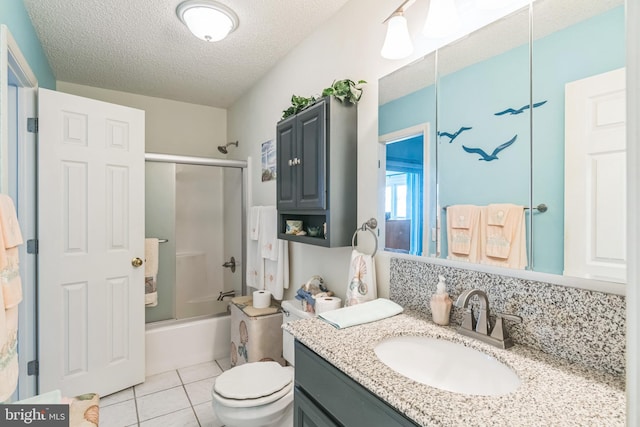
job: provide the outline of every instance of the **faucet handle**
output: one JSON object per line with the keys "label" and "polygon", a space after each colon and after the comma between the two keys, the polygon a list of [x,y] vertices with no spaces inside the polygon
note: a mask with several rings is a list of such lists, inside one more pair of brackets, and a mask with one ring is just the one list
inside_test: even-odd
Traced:
{"label": "faucet handle", "polygon": [[510,337],[504,327],[504,319],[512,321],[518,323],[522,323],[523,319],[521,316],[511,314],[501,313],[496,313],[496,320],[495,324],[491,333],[491,337],[503,341],[505,341]]}
{"label": "faucet handle", "polygon": [[471,308],[466,308],[463,316],[463,320],[461,324],[461,328],[464,329],[472,331],[475,330],[476,324],[476,322],[472,312]]}

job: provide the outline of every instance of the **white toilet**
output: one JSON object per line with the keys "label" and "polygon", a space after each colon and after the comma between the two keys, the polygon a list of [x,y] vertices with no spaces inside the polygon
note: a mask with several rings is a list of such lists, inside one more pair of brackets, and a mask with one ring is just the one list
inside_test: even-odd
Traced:
{"label": "white toilet", "polygon": [[[283,357],[291,366],[283,367],[276,362],[253,362],[234,367],[217,377],[212,393],[213,399],[213,406],[216,416],[228,427],[293,427],[294,363],[294,338],[288,333],[283,330]],[[283,317],[283,323],[305,318],[313,317],[313,314],[305,312],[302,308],[301,302],[296,300],[282,301]]]}

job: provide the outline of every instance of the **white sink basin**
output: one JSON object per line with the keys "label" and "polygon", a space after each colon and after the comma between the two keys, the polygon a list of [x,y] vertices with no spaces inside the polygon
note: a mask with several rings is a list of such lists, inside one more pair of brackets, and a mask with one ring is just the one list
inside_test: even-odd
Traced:
{"label": "white sink basin", "polygon": [[518,389],[521,381],[513,370],[489,355],[461,344],[434,338],[414,336],[388,338],[377,344],[374,350],[378,358],[386,365],[398,373],[415,381],[440,389],[461,394],[494,396],[508,394]]}

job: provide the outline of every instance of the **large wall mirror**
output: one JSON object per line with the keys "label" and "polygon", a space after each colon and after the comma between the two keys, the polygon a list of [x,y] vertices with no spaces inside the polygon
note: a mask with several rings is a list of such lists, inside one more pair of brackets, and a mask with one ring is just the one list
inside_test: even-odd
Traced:
{"label": "large wall mirror", "polygon": [[[622,0],[536,0],[532,4],[478,30],[380,79],[379,97],[380,177],[378,184],[380,220],[384,225],[385,250],[567,276],[618,282],[626,282],[625,177],[625,101],[624,72],[625,60],[624,5]],[[492,239],[493,230],[501,230],[501,239]],[[472,241],[470,229],[479,228],[473,235],[482,242]]]}

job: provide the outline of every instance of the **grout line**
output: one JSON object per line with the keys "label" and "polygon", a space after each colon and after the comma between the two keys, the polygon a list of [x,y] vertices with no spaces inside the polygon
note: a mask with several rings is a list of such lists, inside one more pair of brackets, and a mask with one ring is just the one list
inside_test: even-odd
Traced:
{"label": "grout line", "polygon": [[136,393],[135,386],[133,386],[132,389],[133,395],[134,405],[136,412],[136,416],[137,424],[135,425],[139,426],[140,424],[140,418],[138,408],[138,401]]}
{"label": "grout line", "polygon": [[186,389],[186,386],[178,370],[176,370],[178,376],[182,384],[185,393],[190,405],[190,407],[198,424],[198,426],[202,427],[202,426],[196,412],[192,401]]}

